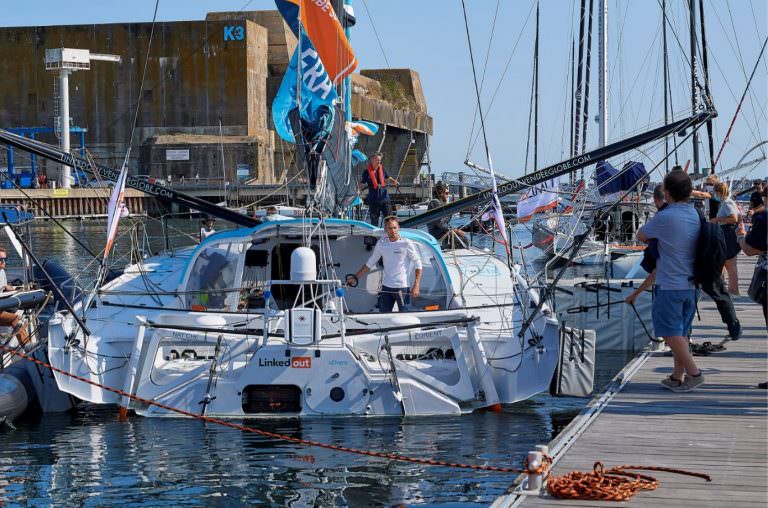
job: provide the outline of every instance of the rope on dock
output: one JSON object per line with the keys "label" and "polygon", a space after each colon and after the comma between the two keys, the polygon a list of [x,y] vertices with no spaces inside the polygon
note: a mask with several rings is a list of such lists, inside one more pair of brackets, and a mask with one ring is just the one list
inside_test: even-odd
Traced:
{"label": "rope on dock", "polygon": [[651,476],[633,472],[628,470],[656,471],[673,473],[701,478],[709,482],[711,477],[705,474],[680,469],[657,466],[644,466],[628,465],[616,466],[606,470],[602,462],[596,462],[591,472],[572,471],[563,476],[552,476],[547,481],[548,492],[554,497],[561,499],[597,500],[614,501],[624,501],[632,497],[642,490],[654,490],[659,486],[659,481]]}

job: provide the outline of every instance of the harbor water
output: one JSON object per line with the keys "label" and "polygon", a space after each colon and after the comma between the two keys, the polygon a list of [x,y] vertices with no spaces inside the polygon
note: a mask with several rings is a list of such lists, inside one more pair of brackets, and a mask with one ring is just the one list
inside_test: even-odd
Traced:
{"label": "harbor water", "polygon": [[[11,506],[241,506],[245,505],[300,506],[486,505],[505,492],[516,475],[387,460],[298,444],[186,418],[153,419],[137,417],[121,420],[115,407],[82,406],[71,412],[18,421],[16,430],[0,430],[0,505]],[[504,407],[501,412],[479,412],[461,417],[371,418],[350,417],[334,418],[251,420],[237,421],[248,427],[332,445],[459,463],[519,467],[527,452],[536,445],[549,442],[585,405],[588,399],[552,397],[543,393],[527,401]],[[55,258],[86,284],[94,278],[97,266],[85,249],[49,222],[32,226],[27,238],[39,258]],[[148,245],[155,249],[164,244],[159,224],[151,222],[145,229],[138,220],[122,222],[117,252],[127,264],[131,245]],[[630,359],[632,352],[598,353],[595,388],[603,387]],[[101,222],[67,222],[76,237],[97,254],[103,246],[105,225]],[[198,219],[178,219],[169,223],[179,243],[189,243],[199,229]],[[526,232],[520,228],[516,242],[526,244]],[[532,248],[526,251],[528,263],[534,263]]]}

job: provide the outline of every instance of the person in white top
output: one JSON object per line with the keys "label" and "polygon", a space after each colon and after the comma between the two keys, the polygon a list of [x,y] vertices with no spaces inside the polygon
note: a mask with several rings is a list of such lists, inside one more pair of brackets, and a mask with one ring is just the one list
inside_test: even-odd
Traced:
{"label": "person in white top", "polygon": [[[399,312],[404,310],[405,306],[410,303],[410,296],[418,297],[420,293],[420,282],[422,275],[422,263],[415,246],[408,240],[400,237],[398,220],[395,216],[386,217],[384,224],[386,235],[378,241],[369,260],[354,274],[347,277],[347,284],[352,287],[357,286],[358,280],[374,268],[379,259],[383,259],[384,271],[384,276],[378,302],[379,311],[383,313],[392,312],[395,303],[397,303]],[[415,269],[415,276],[413,284],[409,289],[408,278],[408,270],[412,265]]]}
{"label": "person in white top", "polygon": [[214,218],[208,217],[202,221],[202,226],[200,232],[200,240],[201,242],[216,232],[214,229]]}

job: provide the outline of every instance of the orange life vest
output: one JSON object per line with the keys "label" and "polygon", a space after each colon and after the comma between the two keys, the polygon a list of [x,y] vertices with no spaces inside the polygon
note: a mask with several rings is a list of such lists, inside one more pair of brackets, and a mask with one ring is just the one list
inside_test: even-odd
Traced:
{"label": "orange life vest", "polygon": [[[369,162],[367,168],[370,184],[375,191],[380,187],[385,187],[385,181],[384,176],[383,167],[380,163],[375,171],[372,166]],[[376,173],[373,172],[376,171]]]}

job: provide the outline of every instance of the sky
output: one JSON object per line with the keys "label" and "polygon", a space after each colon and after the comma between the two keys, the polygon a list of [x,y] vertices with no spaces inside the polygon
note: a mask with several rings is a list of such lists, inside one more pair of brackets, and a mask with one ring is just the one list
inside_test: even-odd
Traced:
{"label": "sky", "polygon": [[[358,23],[350,37],[361,68],[410,68],[418,71],[435,129],[429,146],[433,173],[469,171],[462,162],[467,158],[487,168],[488,162],[479,128],[476,97],[461,0],[353,0]],[[517,177],[533,167],[533,149],[529,118],[535,32],[535,0],[465,0],[478,81],[482,80],[481,99],[492,163],[498,173]],[[661,0],[608,0],[609,143],[663,123]],[[768,3],[763,0],[704,0],[711,92],[719,115],[714,121],[715,154],[719,150],[768,32]],[[540,0],[538,168],[569,158],[570,142],[571,47],[578,34],[579,1]],[[6,2],[1,23],[5,26],[21,26],[131,22],[151,22],[156,0],[108,1],[36,0],[34,10],[19,2]],[[768,139],[768,54],[763,55],[718,167],[731,168],[755,145]],[[672,104],[676,120],[691,113],[688,17],[688,0],[666,0],[671,28],[667,33]],[[158,21],[205,19],[206,12],[274,9],[274,2],[265,0],[159,0]],[[597,51],[592,52],[591,94],[586,150],[597,147]],[[616,165],[631,157],[653,168],[664,156],[663,145],[656,144],[612,162]],[[677,151],[681,165],[692,157],[690,140]],[[709,167],[706,133],[702,130],[701,167]],[[764,161],[748,176],[765,178],[768,165]],[[768,151],[766,144],[745,157],[751,160]]]}

